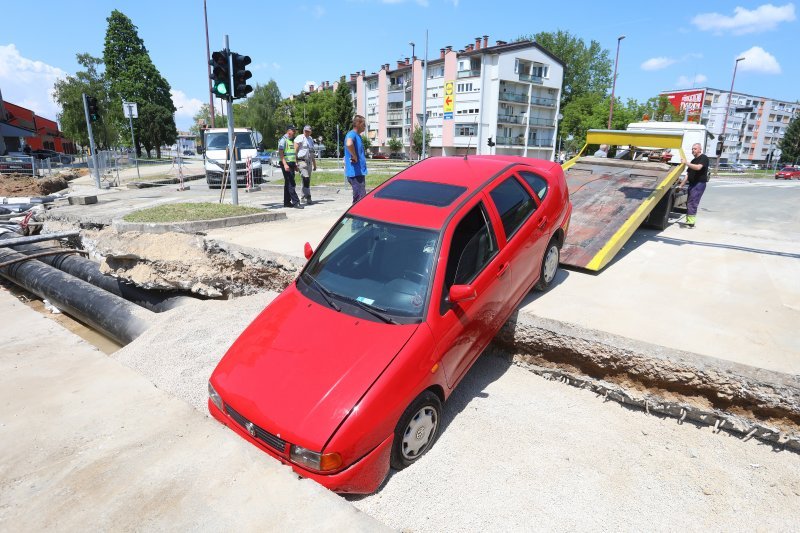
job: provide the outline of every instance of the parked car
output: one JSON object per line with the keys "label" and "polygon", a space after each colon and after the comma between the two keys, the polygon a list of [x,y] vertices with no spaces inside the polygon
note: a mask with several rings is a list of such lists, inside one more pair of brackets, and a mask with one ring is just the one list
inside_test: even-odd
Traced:
{"label": "parked car", "polygon": [[372,155],[372,159],[377,159],[384,160],[389,159],[389,156],[386,154],[381,152],[377,152]]}
{"label": "parked car", "polygon": [[[335,224],[314,253],[309,243],[304,246],[307,263],[295,280],[240,335],[216,367],[209,380],[209,411],[215,418],[266,453],[335,492],[370,493],[378,488],[391,468],[402,469],[417,461],[434,444],[443,424],[442,405],[504,323],[533,287],[545,290],[553,285],[572,209],[562,168],[553,162],[513,156],[432,157],[402,171],[352,206]],[[308,335],[307,324],[314,324],[314,335]]]}
{"label": "parked car", "polygon": [[187,149],[182,152],[182,154],[188,156],[192,156],[196,155],[194,151]]}
{"label": "parked car", "polygon": [[800,179],[800,167],[792,166],[785,167],[775,174],[775,179]]}
{"label": "parked car", "polygon": [[271,151],[261,151],[259,152],[258,153],[257,158],[261,161],[262,165],[265,165],[270,164],[272,153]]}
{"label": "parked car", "polygon": [[21,172],[22,173],[32,173],[32,161],[30,156],[12,156],[10,152],[9,155],[0,159],[0,172],[7,173]]}
{"label": "parked car", "polygon": [[390,159],[395,160],[402,160],[406,161],[409,160],[409,155],[403,152],[399,152],[401,153],[391,153],[389,156]]}

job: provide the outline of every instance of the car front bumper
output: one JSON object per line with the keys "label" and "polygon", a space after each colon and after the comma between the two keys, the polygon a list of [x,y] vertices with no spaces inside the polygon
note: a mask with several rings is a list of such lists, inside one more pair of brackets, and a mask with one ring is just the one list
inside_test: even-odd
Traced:
{"label": "car front bumper", "polygon": [[226,413],[222,412],[218,407],[209,400],[208,407],[210,414],[217,420],[231,429],[246,440],[282,463],[292,467],[295,472],[301,476],[313,480],[332,491],[339,493],[368,494],[375,492],[385,479],[390,467],[390,453],[394,435],[390,435],[369,453],[344,469],[331,474],[322,474],[308,470],[290,461],[287,456],[266,445],[262,441],[254,439],[245,429]]}

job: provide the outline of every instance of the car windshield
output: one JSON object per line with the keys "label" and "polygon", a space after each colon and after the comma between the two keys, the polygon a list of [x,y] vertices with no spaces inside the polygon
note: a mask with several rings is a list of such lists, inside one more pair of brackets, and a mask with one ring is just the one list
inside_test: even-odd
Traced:
{"label": "car windshield", "polygon": [[[208,133],[206,139],[206,144],[207,150],[223,150],[227,148],[228,144],[228,132],[218,132],[216,133]],[[255,145],[253,141],[252,134],[248,132],[235,132],[235,147],[243,149],[254,149]]]}
{"label": "car windshield", "polygon": [[342,311],[364,316],[363,303],[371,308],[395,317],[421,319],[430,281],[438,233],[434,231],[362,219],[348,215],[341,220],[312,258],[300,279],[309,291],[314,291],[314,283],[306,276],[312,276],[336,301],[352,304],[343,306]]}

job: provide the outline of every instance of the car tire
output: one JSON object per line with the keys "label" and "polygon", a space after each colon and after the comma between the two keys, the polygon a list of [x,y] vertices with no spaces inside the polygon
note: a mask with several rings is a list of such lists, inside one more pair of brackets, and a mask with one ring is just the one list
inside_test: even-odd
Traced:
{"label": "car tire", "polygon": [[555,236],[549,242],[542,260],[539,279],[534,287],[541,292],[547,291],[551,287],[557,272],[560,259],[560,243]]}
{"label": "car tire", "polygon": [[438,396],[431,391],[425,390],[406,408],[395,429],[390,461],[392,468],[400,471],[415,462],[430,449],[438,436],[441,420],[442,404]]}

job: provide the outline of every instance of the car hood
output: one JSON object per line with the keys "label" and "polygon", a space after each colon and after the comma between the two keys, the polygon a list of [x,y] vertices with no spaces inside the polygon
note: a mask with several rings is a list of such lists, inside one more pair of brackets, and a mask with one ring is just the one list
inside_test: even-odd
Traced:
{"label": "car hood", "polygon": [[211,382],[225,403],[257,425],[287,441],[320,451],[341,423],[417,329],[419,325],[395,325],[358,318],[323,306],[307,298],[291,285],[260,314],[237,339],[220,362],[212,375]]}

